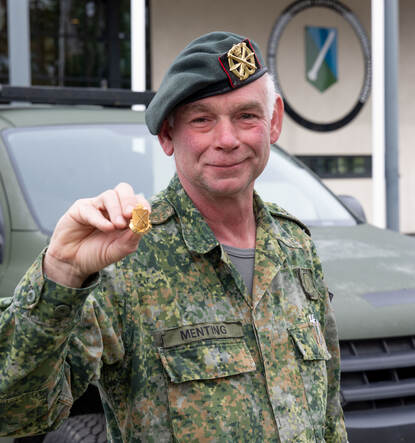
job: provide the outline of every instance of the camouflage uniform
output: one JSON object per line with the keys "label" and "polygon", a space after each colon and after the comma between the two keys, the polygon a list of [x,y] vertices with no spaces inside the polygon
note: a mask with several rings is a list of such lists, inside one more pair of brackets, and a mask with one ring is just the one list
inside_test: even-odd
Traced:
{"label": "camouflage uniform", "polygon": [[74,398],[78,398],[92,381],[100,389],[108,425],[109,440],[114,442],[167,441],[347,442],[339,396],[339,353],[336,326],[314,247],[303,226],[274,205],[266,205],[255,195],[257,232],[253,297],[248,294],[244,283],[210,229],[175,177],[168,188],[153,201],[152,217],[153,229],[144,236],[137,251],[101,273],[100,281],[81,289],[64,288],[42,277],[41,256],[26,274],[16,290],[12,304],[2,313],[0,347],[0,435],[41,433],[56,427],[68,413]]}

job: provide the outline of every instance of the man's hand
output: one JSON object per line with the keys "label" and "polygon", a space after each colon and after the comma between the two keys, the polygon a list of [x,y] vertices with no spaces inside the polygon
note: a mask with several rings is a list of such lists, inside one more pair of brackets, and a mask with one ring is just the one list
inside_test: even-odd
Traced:
{"label": "man's hand", "polygon": [[150,204],[140,195],[136,195],[131,186],[125,183],[121,183],[113,190],[109,190],[94,198],[77,200],[73,205],[63,216],[57,224],[44,259],[44,273],[52,280],[60,284],[70,287],[80,287],[88,276],[119,260],[136,250],[141,236],[133,233],[128,227],[129,222],[133,208],[139,203],[150,211]]}

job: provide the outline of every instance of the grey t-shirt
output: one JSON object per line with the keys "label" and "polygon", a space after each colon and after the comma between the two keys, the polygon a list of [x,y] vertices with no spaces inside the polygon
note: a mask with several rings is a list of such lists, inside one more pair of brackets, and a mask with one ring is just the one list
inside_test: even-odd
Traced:
{"label": "grey t-shirt", "polygon": [[253,279],[254,271],[254,267],[255,249],[248,249],[238,248],[222,244],[223,247],[235,267],[241,275],[244,281],[248,291],[248,295],[252,296]]}

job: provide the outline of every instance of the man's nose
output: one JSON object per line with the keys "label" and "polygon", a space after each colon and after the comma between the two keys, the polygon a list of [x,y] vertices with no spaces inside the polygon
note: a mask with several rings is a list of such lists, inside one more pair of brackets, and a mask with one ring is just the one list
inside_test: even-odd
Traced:
{"label": "man's nose", "polygon": [[215,141],[217,148],[222,149],[229,150],[233,150],[239,146],[239,140],[237,130],[231,120],[226,118],[220,120],[216,123],[215,130]]}

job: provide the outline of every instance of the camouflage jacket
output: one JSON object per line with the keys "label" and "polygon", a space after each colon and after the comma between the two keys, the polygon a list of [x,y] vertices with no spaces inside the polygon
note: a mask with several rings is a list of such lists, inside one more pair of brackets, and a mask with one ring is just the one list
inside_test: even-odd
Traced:
{"label": "camouflage jacket", "polygon": [[253,295],[249,296],[243,281],[214,235],[175,177],[167,189],[153,201],[152,218],[153,229],[144,236],[137,251],[101,273],[99,280],[86,288],[72,289],[60,286],[42,276],[41,255],[19,283],[10,306],[2,313],[0,343],[0,435],[24,435],[45,432],[56,427],[68,415],[73,399],[79,397],[92,382],[100,389],[106,416],[109,440],[113,442],[228,441],[273,442],[343,442],[347,440],[339,398],[339,354],[337,332],[319,261],[306,228],[274,205],[266,205],[255,195],[257,230]]}

